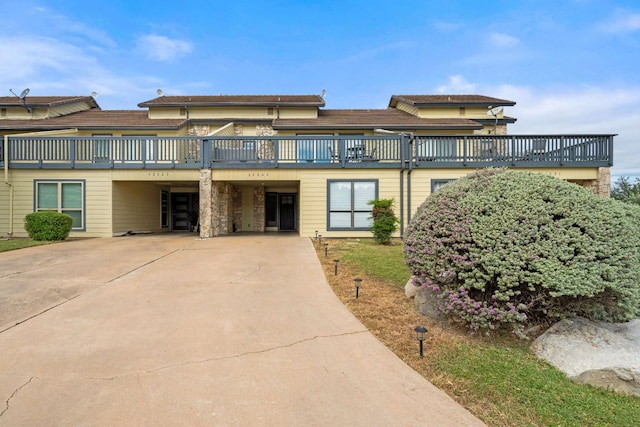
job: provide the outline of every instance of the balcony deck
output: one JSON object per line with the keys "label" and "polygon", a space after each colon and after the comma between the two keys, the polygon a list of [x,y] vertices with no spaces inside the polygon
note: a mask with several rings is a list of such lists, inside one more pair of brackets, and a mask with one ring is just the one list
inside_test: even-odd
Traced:
{"label": "balcony deck", "polygon": [[8,168],[95,169],[166,169],[239,168],[261,169],[276,168],[443,168],[514,167],[608,167],[613,165],[613,135],[435,135],[410,137],[406,134],[378,136],[295,136],[245,137],[56,137],[11,136],[0,142],[0,168],[6,160]]}

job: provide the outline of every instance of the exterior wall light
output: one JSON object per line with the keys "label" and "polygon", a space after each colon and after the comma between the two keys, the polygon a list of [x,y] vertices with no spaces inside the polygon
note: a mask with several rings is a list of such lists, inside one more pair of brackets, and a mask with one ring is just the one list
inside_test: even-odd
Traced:
{"label": "exterior wall light", "polygon": [[425,337],[426,332],[427,334],[427,330],[425,327],[421,326],[417,326],[414,330],[415,330],[417,338],[419,342],[419,354],[420,358],[424,357],[423,350],[423,344]]}

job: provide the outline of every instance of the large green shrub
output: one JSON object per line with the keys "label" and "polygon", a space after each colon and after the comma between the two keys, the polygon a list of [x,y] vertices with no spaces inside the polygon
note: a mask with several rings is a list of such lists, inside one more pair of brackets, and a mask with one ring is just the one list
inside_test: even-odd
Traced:
{"label": "large green shrub", "polygon": [[390,244],[391,240],[391,236],[398,228],[399,221],[392,208],[394,201],[393,199],[376,199],[368,202],[368,204],[373,206],[372,212],[373,224],[371,228],[374,238],[378,243],[385,244]]}
{"label": "large green shrub", "polygon": [[429,287],[438,295],[440,311],[466,321],[472,329],[492,329],[509,324],[519,334],[527,322],[546,321],[573,315],[609,321],[626,321],[639,316],[640,307],[640,208],[598,196],[581,187],[550,176],[502,169],[485,169],[450,184],[429,197],[418,210],[407,229],[404,245],[405,260],[415,278],[416,285]]}
{"label": "large green shrub", "polygon": [[63,240],[68,237],[72,227],[73,219],[71,216],[53,211],[41,211],[28,214],[25,218],[25,229],[33,240],[42,241],[50,241]]}

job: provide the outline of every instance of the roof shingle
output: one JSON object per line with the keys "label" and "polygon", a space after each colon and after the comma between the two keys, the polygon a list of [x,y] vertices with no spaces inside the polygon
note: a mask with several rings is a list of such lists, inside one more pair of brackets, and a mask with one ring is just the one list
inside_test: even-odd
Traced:
{"label": "roof shingle", "polygon": [[377,128],[396,129],[421,129],[425,130],[458,129],[481,129],[482,125],[472,120],[461,118],[420,118],[399,110],[388,108],[390,109],[358,110],[319,110],[317,119],[274,119],[274,129],[306,129],[352,128],[369,129]]}
{"label": "roof shingle", "polygon": [[441,106],[445,105],[452,106],[476,106],[480,105],[505,106],[514,106],[516,102],[492,97],[480,95],[455,95],[457,94],[447,95],[392,95],[389,106],[395,107],[399,101],[418,107],[423,106]]}
{"label": "roof shingle", "polygon": [[[47,108],[79,102],[88,102],[98,108],[100,108],[94,98],[90,96],[28,96],[24,98],[24,104],[30,107]],[[13,96],[11,97],[0,97],[0,107],[4,107],[23,106],[23,100],[17,97]]]}
{"label": "roof shingle", "polygon": [[217,95],[211,96],[207,95],[205,96],[163,96],[138,104],[139,107],[178,106],[182,107],[187,106],[268,106],[312,106],[321,107],[325,105],[324,100],[320,95]]}
{"label": "roof shingle", "polygon": [[48,119],[34,120],[0,120],[0,129],[31,130],[53,130],[70,128],[87,129],[148,129],[152,130],[167,129],[176,130],[187,124],[187,119],[148,119],[148,111],[140,110],[103,110],[93,109]]}

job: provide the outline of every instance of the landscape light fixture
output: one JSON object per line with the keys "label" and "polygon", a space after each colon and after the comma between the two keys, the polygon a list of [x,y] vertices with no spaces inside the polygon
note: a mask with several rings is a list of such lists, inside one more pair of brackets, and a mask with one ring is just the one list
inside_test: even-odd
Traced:
{"label": "landscape light fixture", "polygon": [[334,275],[337,275],[338,273],[338,269],[339,259],[334,259]]}
{"label": "landscape light fixture", "polygon": [[427,334],[427,330],[425,327],[421,326],[417,326],[414,330],[415,330],[417,339],[419,342],[419,355],[421,359],[423,356],[423,344],[425,337],[426,332]]}
{"label": "landscape light fixture", "polygon": [[328,243],[324,243],[324,247],[325,259],[328,255]]}
{"label": "landscape light fixture", "polygon": [[318,245],[319,247],[322,243],[322,235],[319,234],[318,237]]}
{"label": "landscape light fixture", "polygon": [[318,237],[318,230],[315,230],[315,238],[317,241]]}
{"label": "landscape light fixture", "polygon": [[358,299],[359,295],[359,290],[361,286],[362,279],[360,278],[356,278],[354,279],[355,285],[356,295],[356,299]]}

